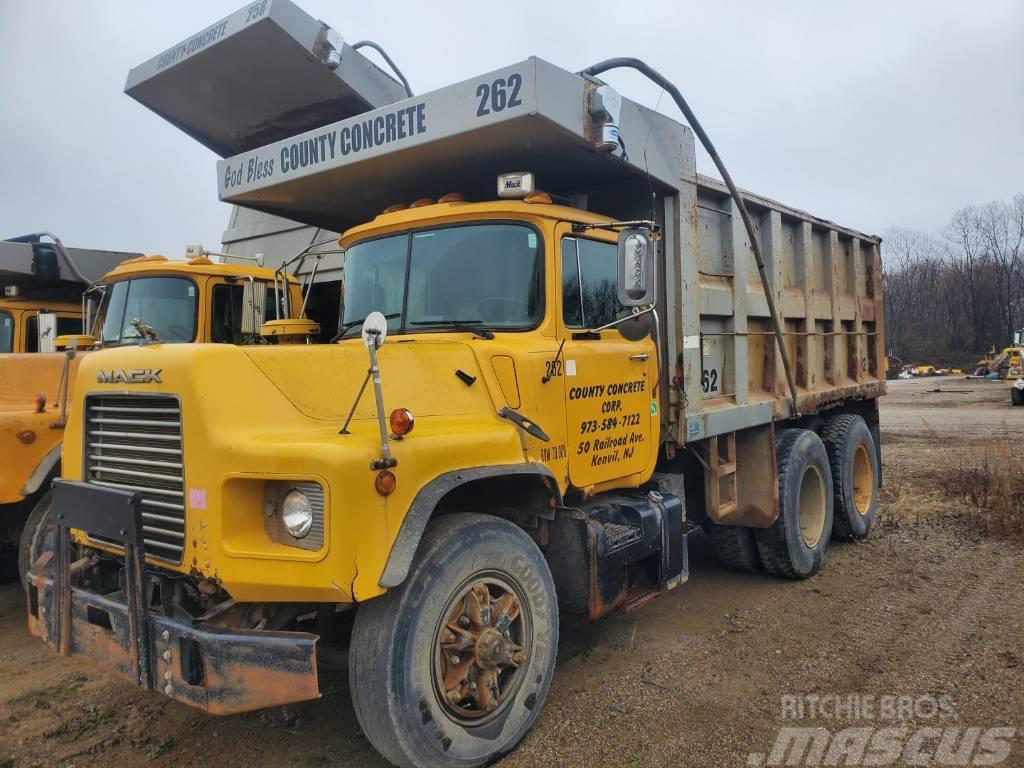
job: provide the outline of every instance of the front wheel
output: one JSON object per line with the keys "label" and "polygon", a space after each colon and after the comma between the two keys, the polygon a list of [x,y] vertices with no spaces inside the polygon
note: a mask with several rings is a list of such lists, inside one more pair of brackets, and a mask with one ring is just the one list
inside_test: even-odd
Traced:
{"label": "front wheel", "polygon": [[27,587],[27,573],[31,567],[42,553],[47,534],[52,527],[51,511],[52,491],[47,491],[38,499],[23,528],[19,539],[18,556],[18,565],[19,577],[23,587]]}
{"label": "front wheel", "polygon": [[532,726],[546,698],[554,670],[558,636],[558,611],[554,585],[546,562],[538,547],[520,528],[504,520],[483,515],[452,514],[430,523],[405,583],[386,594],[358,607],[350,651],[350,684],[355,713],[369,741],[391,763],[405,767],[485,765],[512,750]]}

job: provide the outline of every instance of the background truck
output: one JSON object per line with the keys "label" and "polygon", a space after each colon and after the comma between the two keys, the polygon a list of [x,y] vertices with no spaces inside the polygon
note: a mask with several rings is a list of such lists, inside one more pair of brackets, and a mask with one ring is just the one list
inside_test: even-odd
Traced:
{"label": "background truck", "polygon": [[[261,325],[275,310],[275,274],[270,268],[214,263],[204,256],[174,262],[164,257],[102,252],[103,256],[91,259],[72,250],[76,263],[105,266],[124,260],[90,285],[74,284],[80,298],[74,316],[69,303],[58,313],[33,315],[23,312],[22,318],[38,320],[41,338],[35,346],[65,347],[73,340],[74,348],[48,354],[17,354],[0,356],[1,432],[9,442],[0,483],[0,512],[9,545],[17,547],[18,574],[23,578],[39,549],[48,522],[51,480],[60,474],[60,456],[69,399],[73,395],[78,365],[90,350],[142,344],[157,340],[167,343],[259,343]],[[278,277],[278,288],[288,281],[292,311],[297,313],[304,303],[299,285],[292,278]],[[126,378],[139,372],[115,371]],[[13,553],[4,563],[14,564]]]}
{"label": "background truck", "polygon": [[[879,471],[877,398],[885,392],[879,240],[736,188],[678,89],[640,61],[614,60],[575,74],[536,58],[228,157],[217,164],[221,199],[344,234],[345,274],[336,344],[232,347],[158,344],[113,350],[82,362],[62,478],[54,486],[59,535],[32,567],[28,600],[29,630],[62,653],[92,661],[140,685],[218,715],[318,697],[316,646],[348,646],[352,703],[371,744],[395,765],[484,765],[515,747],[542,708],[555,666],[560,610],[597,617],[638,607],[688,579],[687,537],[703,529],[728,565],[802,579],[821,569],[830,540],[865,537],[875,520]],[[663,86],[680,107],[693,129],[623,98],[598,77],[616,65],[636,67]],[[696,175],[695,133],[718,164],[724,183]],[[162,378],[109,384],[101,372],[155,367]],[[181,459],[140,472],[132,466],[155,446]],[[137,423],[105,435],[109,408],[129,409]]]}
{"label": "background truck", "polygon": [[0,241],[0,446],[5,460],[0,465],[0,571],[5,578],[13,578],[17,563],[16,550],[26,519],[58,470],[61,427],[56,426],[63,408],[62,390],[65,356],[55,351],[57,336],[82,333],[82,294],[93,281],[122,260],[138,254],[70,248],[66,250],[60,240],[44,234],[18,237]]}

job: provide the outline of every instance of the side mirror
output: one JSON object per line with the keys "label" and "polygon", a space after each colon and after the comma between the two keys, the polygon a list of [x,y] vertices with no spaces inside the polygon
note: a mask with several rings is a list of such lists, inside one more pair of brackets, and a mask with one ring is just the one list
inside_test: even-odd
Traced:
{"label": "side mirror", "polygon": [[56,351],[55,341],[57,336],[57,315],[51,312],[39,312],[37,315],[37,325],[38,341],[37,348],[39,352],[52,352]]}
{"label": "side mirror", "polygon": [[618,237],[618,276],[617,283],[619,303],[629,307],[654,305],[656,298],[655,266],[654,251],[655,247],[651,229],[637,227],[620,230]]}

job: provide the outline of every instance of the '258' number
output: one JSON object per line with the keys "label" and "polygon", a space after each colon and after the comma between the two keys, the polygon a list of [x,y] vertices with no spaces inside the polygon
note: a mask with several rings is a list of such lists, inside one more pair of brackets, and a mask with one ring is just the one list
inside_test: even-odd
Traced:
{"label": "'258' number", "polygon": [[477,111],[477,116],[484,116],[493,112],[500,112],[510,107],[520,106],[522,102],[519,94],[522,84],[522,76],[518,73],[511,73],[508,78],[497,78],[491,83],[480,83],[476,90],[476,95],[480,100]]}

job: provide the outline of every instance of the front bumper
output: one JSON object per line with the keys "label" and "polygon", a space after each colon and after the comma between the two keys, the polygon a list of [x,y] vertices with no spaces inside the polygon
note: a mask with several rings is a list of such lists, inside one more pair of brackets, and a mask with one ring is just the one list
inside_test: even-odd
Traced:
{"label": "front bumper", "polygon": [[[141,687],[160,691],[171,698],[213,714],[232,714],[319,698],[315,635],[309,633],[222,629],[176,620],[143,608],[140,596],[149,594],[144,568],[133,569],[133,562],[141,564],[141,535],[141,512],[134,494],[59,480],[55,485],[53,517],[57,525],[57,545],[39,558],[28,574],[28,630],[63,655],[82,658]],[[71,527],[123,541],[125,548],[125,590],[109,595],[99,595],[73,585],[66,541]]]}

